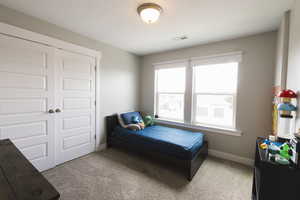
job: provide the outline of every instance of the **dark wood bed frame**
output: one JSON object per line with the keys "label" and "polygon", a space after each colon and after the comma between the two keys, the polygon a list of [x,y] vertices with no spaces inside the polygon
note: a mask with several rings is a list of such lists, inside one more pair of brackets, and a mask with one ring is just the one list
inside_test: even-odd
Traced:
{"label": "dark wood bed frame", "polygon": [[146,148],[142,145],[137,144],[135,145],[130,144],[130,145],[117,138],[112,136],[113,131],[115,127],[119,124],[117,115],[113,115],[111,116],[107,116],[106,118],[107,140],[107,147],[119,147],[124,148],[128,150],[145,154],[156,160],[162,161],[165,163],[171,164],[182,170],[184,174],[187,178],[190,182],[191,181],[203,162],[206,158],[208,154],[208,142],[204,141],[203,145],[196,154],[193,159],[189,160],[183,160],[176,158],[172,156],[166,155],[159,152],[155,152],[152,148],[150,152],[148,148]]}

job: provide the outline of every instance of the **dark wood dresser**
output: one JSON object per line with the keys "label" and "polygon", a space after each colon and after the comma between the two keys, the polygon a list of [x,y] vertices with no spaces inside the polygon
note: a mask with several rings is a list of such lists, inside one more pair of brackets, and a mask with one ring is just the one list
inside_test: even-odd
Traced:
{"label": "dark wood dresser", "polygon": [[289,166],[280,165],[269,160],[267,150],[260,149],[259,145],[263,142],[264,138],[258,138],[256,142],[255,164],[253,177],[252,198],[254,200],[300,200],[300,169],[295,167]]}
{"label": "dark wood dresser", "polygon": [[10,140],[0,140],[0,200],[59,200],[60,194],[56,190],[43,176],[22,154]]}

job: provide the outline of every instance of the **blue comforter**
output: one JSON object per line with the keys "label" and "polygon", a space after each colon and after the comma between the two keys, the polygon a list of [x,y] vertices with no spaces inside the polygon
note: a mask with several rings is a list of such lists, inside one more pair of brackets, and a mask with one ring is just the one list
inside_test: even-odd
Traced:
{"label": "blue comforter", "polygon": [[118,138],[118,139],[133,145],[138,145],[151,151],[156,151],[173,156],[177,157],[177,158],[186,160],[191,159],[195,156],[198,151],[202,146],[204,138],[204,134],[197,132],[192,132],[184,130],[155,125],[155,126],[148,127],[143,130],[139,131],[134,131],[117,126],[114,131],[113,136]]}

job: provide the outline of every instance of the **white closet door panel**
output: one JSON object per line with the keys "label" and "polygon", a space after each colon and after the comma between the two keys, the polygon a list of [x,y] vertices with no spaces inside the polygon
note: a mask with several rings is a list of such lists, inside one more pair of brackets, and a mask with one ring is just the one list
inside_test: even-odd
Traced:
{"label": "white closet door panel", "polygon": [[40,136],[46,136],[47,134],[47,121],[45,120],[46,121],[41,121],[25,123],[17,124],[13,124],[1,126],[0,129],[1,136],[5,138],[9,138],[15,140],[19,139],[23,139]]}
{"label": "white closet door panel", "polygon": [[[11,66],[14,68],[21,65],[22,66],[26,67],[27,66],[31,68],[32,67],[43,67],[45,64],[45,58],[47,54],[43,52],[39,51],[39,49],[28,51],[23,51],[27,49],[27,44],[23,45],[18,43],[19,42],[14,39],[16,38],[11,37],[11,39],[7,39],[6,36],[2,35],[0,36],[1,38],[0,39],[4,39],[7,41],[2,43],[2,47],[0,50],[0,59],[1,59],[3,63],[3,67],[7,66]],[[19,49],[14,48],[17,44],[19,47]]]}
{"label": "white closet door panel", "polygon": [[68,91],[90,91],[91,89],[91,81],[88,79],[76,79],[64,78],[63,83],[63,90]]}
{"label": "white closet door panel", "polygon": [[91,99],[89,98],[64,98],[63,103],[63,108],[67,110],[71,110],[86,109],[91,109]]}
{"label": "white closet door panel", "polygon": [[28,157],[28,159],[32,160],[36,160],[44,158],[47,156],[47,143],[43,143],[43,144],[36,145],[31,147],[24,148],[22,149],[24,154],[24,155]]}
{"label": "white closet door panel", "polygon": [[95,70],[95,59],[90,57],[65,51],[59,50],[57,53],[57,60],[56,75],[58,79],[56,83],[56,103],[62,112],[56,114],[56,142],[57,146],[56,150],[57,164],[85,155],[95,150]]}
{"label": "white closet door panel", "polygon": [[0,88],[0,91],[5,94],[7,95],[3,96],[3,99],[44,99],[46,98],[47,100],[49,95],[53,95],[53,93],[46,90],[46,91],[41,93],[39,90],[31,90],[20,88]]}
{"label": "white closet door panel", "polygon": [[35,89],[46,90],[46,76],[36,76],[24,74],[21,74],[16,72],[12,73],[4,72],[0,72],[0,87],[3,88],[18,88],[31,89]]}
{"label": "white closet door panel", "polygon": [[41,171],[51,168],[55,166],[54,136],[54,115],[48,114],[48,110],[54,108],[55,101],[54,96],[54,50],[49,47],[17,38],[6,36],[0,34],[0,139],[10,138],[27,158]]}
{"label": "white closet door panel", "polygon": [[[12,140],[14,143],[25,156],[26,158],[30,160],[33,165],[37,167],[40,171],[43,171],[47,169],[55,167],[54,156],[53,156],[54,148],[49,147],[52,145],[47,137],[40,136],[36,136],[34,137],[19,139]],[[53,157],[53,162],[49,162],[49,157]],[[54,124],[49,124],[52,125],[54,128]]]}
{"label": "white closet door panel", "polygon": [[90,132],[84,133],[84,132],[79,135],[69,136],[70,137],[65,137],[63,141],[63,147],[66,151],[67,150],[71,148],[76,147],[83,145],[88,144],[92,141],[91,140]]}
{"label": "white closet door panel", "polygon": [[62,131],[73,129],[86,127],[90,128],[92,124],[91,123],[92,121],[91,116],[84,116],[80,115],[80,116],[70,118],[66,117],[62,120],[63,122]]}
{"label": "white closet door panel", "polygon": [[31,98],[33,99],[25,98],[23,99],[8,99],[0,100],[0,115],[7,115],[26,114],[31,114],[29,115],[40,113],[46,113],[47,111],[47,104],[46,99],[37,99]]}
{"label": "white closet door panel", "polygon": [[[47,70],[43,67],[42,67],[43,65],[39,66],[41,67],[36,67],[24,65],[13,65],[13,63],[9,65],[1,65],[0,70],[1,72],[16,73],[22,74],[25,75],[30,75],[43,76],[47,74]],[[23,67],[20,67],[21,66]]]}
{"label": "white closet door panel", "polygon": [[[50,116],[45,115],[45,113],[40,113],[42,114],[39,114],[32,116],[29,117],[23,114],[19,115],[0,115],[0,127],[4,126],[17,125],[24,123],[29,124],[32,122],[48,121],[49,117]],[[1,130],[0,133],[1,135]]]}

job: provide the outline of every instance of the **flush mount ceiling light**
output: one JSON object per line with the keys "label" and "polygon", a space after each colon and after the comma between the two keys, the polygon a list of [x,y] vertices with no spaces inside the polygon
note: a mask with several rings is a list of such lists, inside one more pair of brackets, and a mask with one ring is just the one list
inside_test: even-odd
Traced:
{"label": "flush mount ceiling light", "polygon": [[189,38],[185,35],[177,37],[175,37],[174,40],[179,41],[183,40],[187,40]]}
{"label": "flush mount ceiling light", "polygon": [[154,23],[159,19],[160,15],[162,12],[162,8],[158,5],[154,3],[147,3],[140,5],[137,9],[138,13],[143,21],[146,23],[150,24]]}

